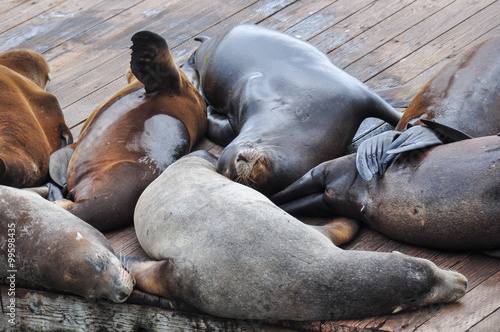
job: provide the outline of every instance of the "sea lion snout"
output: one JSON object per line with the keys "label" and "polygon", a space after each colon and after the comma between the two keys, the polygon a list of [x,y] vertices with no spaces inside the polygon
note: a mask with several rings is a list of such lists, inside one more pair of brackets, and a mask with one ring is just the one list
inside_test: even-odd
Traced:
{"label": "sea lion snout", "polygon": [[262,152],[255,148],[253,143],[249,142],[246,142],[239,147],[234,147],[235,152],[230,153],[230,148],[227,152],[222,154],[217,167],[217,171],[221,174],[233,180],[254,188],[258,188],[267,182],[270,172],[270,167],[269,158]]}

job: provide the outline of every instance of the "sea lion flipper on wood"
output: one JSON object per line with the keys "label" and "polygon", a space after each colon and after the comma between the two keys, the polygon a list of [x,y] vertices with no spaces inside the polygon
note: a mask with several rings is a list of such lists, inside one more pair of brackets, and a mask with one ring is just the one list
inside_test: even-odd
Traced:
{"label": "sea lion flipper on wood", "polygon": [[217,113],[213,107],[209,106],[207,109],[208,126],[207,127],[207,134],[210,139],[219,145],[226,146],[237,136],[237,132],[233,128],[230,123],[228,117],[221,114]]}
{"label": "sea lion flipper on wood", "polygon": [[74,150],[73,151],[73,147],[69,146],[58,150],[51,154],[49,162],[49,174],[52,180],[57,184],[62,187],[66,185],[67,181],[67,175],[68,165]]}
{"label": "sea lion flipper on wood", "polygon": [[377,90],[375,92],[393,107],[402,108],[407,108],[413,99],[425,84],[417,83],[415,84],[405,84],[405,85],[392,88]]}
{"label": "sea lion flipper on wood", "polygon": [[147,93],[151,93],[159,90],[170,91],[176,93],[180,90],[181,78],[178,67],[176,66],[172,55],[164,38],[150,31],[139,31],[132,38],[133,45],[131,47],[132,51],[131,62],[131,69],[136,78],[144,84]]}

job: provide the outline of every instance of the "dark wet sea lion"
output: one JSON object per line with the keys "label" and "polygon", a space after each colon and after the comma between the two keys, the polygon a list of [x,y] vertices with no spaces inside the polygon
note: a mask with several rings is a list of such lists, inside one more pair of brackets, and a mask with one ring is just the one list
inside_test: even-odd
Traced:
{"label": "dark wet sea lion", "polygon": [[230,180],[216,172],[216,160],[205,151],[196,151],[173,164],[144,191],[137,204],[134,219],[139,242],[150,257],[159,261],[130,260],[126,263],[137,282],[138,288],[151,293],[183,301],[205,312],[218,316],[241,319],[266,319],[321,320],[373,316],[435,303],[455,301],[465,293],[466,278],[455,272],[441,270],[429,261],[400,254],[353,251],[345,251],[335,246],[328,238],[281,210],[262,194],[253,189]]}
{"label": "dark wet sea lion", "polygon": [[83,296],[88,299],[99,299],[104,298],[119,303],[124,302],[133,290],[133,279],[123,267],[106,238],[97,230],[72,214],[32,192],[0,185],[0,277],[8,277],[8,281],[23,279],[56,290],[68,292]]}
{"label": "dark wet sea lion", "polygon": [[5,53],[0,55],[0,102],[1,106],[0,119],[0,184],[16,187],[29,187],[41,185],[46,179],[48,174],[50,154],[60,148],[72,142],[72,136],[64,120],[63,113],[56,97],[45,90],[46,85],[49,78],[49,66],[43,55],[30,50],[20,49]]}
{"label": "dark wet sea lion", "polygon": [[500,35],[481,43],[464,52],[438,72],[434,77],[430,79],[413,100],[405,111],[396,129],[403,130],[409,125],[422,124],[421,119],[431,120],[461,131],[473,137],[495,135],[500,131]]}
{"label": "dark wet sea lion", "polygon": [[[430,148],[400,153],[386,170],[383,178],[375,177],[368,181],[364,180],[356,169],[356,154],[342,157],[322,164],[314,168],[295,183],[272,197],[273,201],[292,214],[310,214],[320,210],[329,210],[331,214],[349,217],[364,222],[388,236],[401,241],[427,247],[448,250],[487,250],[500,248],[500,224],[497,219],[500,214],[500,136],[486,136],[437,146]],[[416,125],[404,132],[417,129]],[[390,132],[381,135],[389,136]]]}
{"label": "dark wet sea lion", "polygon": [[60,200],[56,201],[68,210],[100,230],[107,230],[133,223],[134,206],[145,187],[160,174],[170,164],[188,152],[204,134],[206,129],[206,105],[202,97],[174,62],[165,40],[152,32],[139,32],[133,36],[131,68],[133,73],[142,83],[128,73],[131,83],[99,106],[89,117],[83,128],[70,159],[65,177],[65,163],[54,161],[59,170],[54,171],[62,185],[67,178],[67,187],[71,201]]}
{"label": "dark wet sea lion", "polygon": [[220,173],[230,178],[251,186],[266,194],[276,192],[297,179],[307,171],[321,162],[337,157],[344,152],[362,121],[368,117],[378,117],[395,125],[402,115],[357,79],[332,64],[328,57],[306,42],[276,31],[253,25],[238,25],[211,39],[202,38],[203,43],[184,66],[208,102],[208,136],[217,143],[227,145],[220,157],[217,168]]}

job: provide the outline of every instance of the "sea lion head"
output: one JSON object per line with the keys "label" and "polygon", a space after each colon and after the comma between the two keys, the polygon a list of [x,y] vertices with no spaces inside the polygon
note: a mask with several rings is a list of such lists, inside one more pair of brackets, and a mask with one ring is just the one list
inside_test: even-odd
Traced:
{"label": "sea lion head", "polygon": [[44,90],[47,84],[50,79],[50,74],[49,76],[50,69],[47,61],[40,53],[26,49],[19,49],[0,54],[0,64],[13,70],[34,82]]}
{"label": "sea lion head", "polygon": [[64,254],[61,253],[58,263],[58,272],[51,271],[54,279],[47,285],[50,287],[55,284],[60,288],[69,292],[80,295],[89,300],[107,299],[116,303],[121,303],[125,301],[133,291],[134,283],[134,279],[127,271],[120,260],[115,255],[112,248],[103,236],[99,236],[96,230],[89,233],[82,230],[77,232],[71,240],[65,237]]}
{"label": "sea lion head", "polygon": [[272,173],[272,168],[271,159],[267,150],[262,143],[262,138],[255,140],[246,140],[239,143],[234,142],[227,146],[220,156],[217,166],[217,172],[225,176],[234,181],[239,182],[255,189],[260,189],[263,185],[267,183]]}

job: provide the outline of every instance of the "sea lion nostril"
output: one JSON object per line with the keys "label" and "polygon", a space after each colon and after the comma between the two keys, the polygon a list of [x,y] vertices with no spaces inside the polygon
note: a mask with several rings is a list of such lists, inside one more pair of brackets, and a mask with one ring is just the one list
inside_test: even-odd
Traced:
{"label": "sea lion nostril", "polygon": [[240,152],[237,157],[237,161],[236,159],[237,162],[241,161],[248,162],[248,161]]}

